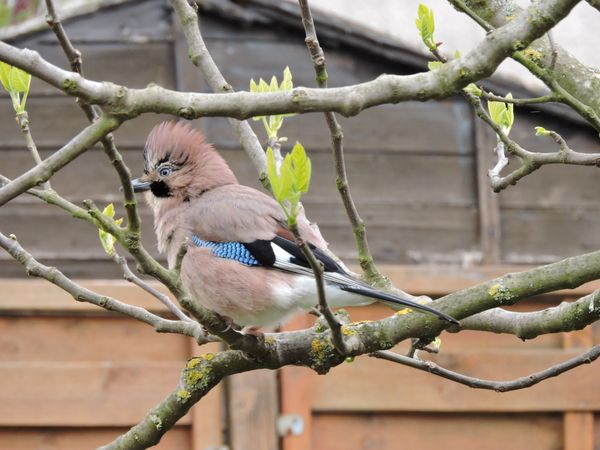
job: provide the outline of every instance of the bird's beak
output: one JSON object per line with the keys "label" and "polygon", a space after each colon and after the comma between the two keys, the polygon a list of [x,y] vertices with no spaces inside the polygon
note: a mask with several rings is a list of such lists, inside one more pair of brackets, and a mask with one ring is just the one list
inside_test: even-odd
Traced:
{"label": "bird's beak", "polygon": [[140,178],[130,180],[133,187],[134,192],[136,193],[148,191],[150,189],[151,183],[150,181],[144,180]]}

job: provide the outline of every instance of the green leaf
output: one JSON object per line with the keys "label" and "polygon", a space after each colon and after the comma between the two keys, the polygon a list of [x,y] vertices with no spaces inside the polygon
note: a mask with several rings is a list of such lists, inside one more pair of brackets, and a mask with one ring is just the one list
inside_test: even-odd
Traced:
{"label": "green leaf", "polygon": [[114,219],[115,211],[113,203],[110,203],[103,209],[102,214],[112,219],[113,217]]}
{"label": "green leaf", "polygon": [[539,126],[537,126],[536,128],[535,126],[536,136],[550,136],[551,132],[551,131]]}
{"label": "green leaf", "polygon": [[275,92],[279,90],[279,88],[276,76],[274,75],[273,74],[269,87],[269,91],[271,92]]}
{"label": "green leaf", "polygon": [[30,74],[16,67],[11,67],[9,74],[9,84],[12,91],[20,93],[28,93],[29,91],[31,76]]}
{"label": "green leaf", "polygon": [[[490,116],[495,123],[501,127],[504,133],[508,135],[511,129],[514,122],[514,105],[511,103],[498,102],[492,101],[488,101],[488,108]],[[512,94],[510,93],[505,97],[512,98]]]}
{"label": "green leaf", "polygon": [[418,16],[415,23],[420,34],[421,38],[424,43],[429,49],[434,50],[437,48],[433,35],[435,29],[435,25],[433,11],[423,4],[419,4],[418,11]]}
{"label": "green leaf", "polygon": [[482,90],[473,83],[471,83],[468,85],[463,89],[464,91],[476,96],[479,97],[482,95]]}
{"label": "green leaf", "polygon": [[280,85],[280,90],[284,91],[293,89],[292,73],[287,65],[286,67],[283,71],[283,79],[281,84]]}
{"label": "green leaf", "polygon": [[105,252],[111,257],[114,253],[114,245],[116,240],[115,239],[112,235],[108,233],[103,230],[98,230],[99,232],[99,238],[102,246]]}
{"label": "green leaf", "polygon": [[292,201],[295,193],[294,189],[295,185],[295,179],[293,170],[292,165],[292,159],[289,153],[284,159],[281,165],[280,170],[280,178],[281,182],[280,199],[279,198],[280,203],[286,201]]}
{"label": "green leaf", "polygon": [[1,4],[0,5],[0,28],[1,28],[10,24],[12,20],[12,9],[5,4],[3,3]]}
{"label": "green leaf", "polygon": [[251,78],[249,88],[250,86],[250,92],[258,92],[258,86],[254,80],[252,79]]}
{"label": "green leaf", "polygon": [[12,67],[12,66],[0,61],[0,81],[2,85],[7,92],[10,92],[9,74]]}
{"label": "green leaf", "polygon": [[306,193],[309,187],[311,176],[311,162],[306,153],[304,148],[301,143],[297,141],[292,150],[291,154],[291,158],[293,162],[293,166],[296,190],[300,193]]}
{"label": "green leaf", "polygon": [[258,88],[259,88],[259,92],[268,92],[269,90],[269,85],[261,78],[260,77]]}
{"label": "green leaf", "polygon": [[438,61],[429,61],[427,64],[428,67],[431,71],[439,69],[443,64],[442,62]]}
{"label": "green leaf", "polygon": [[[114,255],[114,245],[116,241],[115,237],[109,233],[99,229],[99,238],[102,246],[105,252],[110,256]],[[115,215],[114,204],[110,203],[103,209],[102,214],[107,217],[113,219]],[[119,218],[114,221],[117,226],[121,225],[123,221],[123,218]]]}

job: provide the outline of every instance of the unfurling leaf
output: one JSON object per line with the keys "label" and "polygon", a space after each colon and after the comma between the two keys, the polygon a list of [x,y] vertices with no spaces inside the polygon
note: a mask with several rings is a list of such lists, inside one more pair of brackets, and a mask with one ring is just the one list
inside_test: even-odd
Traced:
{"label": "unfurling leaf", "polygon": [[[511,103],[498,102],[492,101],[488,101],[488,108],[491,119],[498,125],[502,128],[503,132],[508,135],[512,127],[514,120],[514,114],[513,109],[514,105]],[[512,99],[512,94],[510,93],[505,97],[511,99]]]}
{"label": "unfurling leaf", "polygon": [[473,83],[468,84],[463,90],[466,92],[476,96],[479,97],[483,94],[482,90]]}
{"label": "unfurling leaf", "polygon": [[28,73],[16,67],[11,66],[3,62],[0,62],[0,82],[4,88],[10,95],[15,111],[18,114],[25,111],[26,100],[30,89],[31,75]]}
{"label": "unfurling leaf", "polygon": [[[250,81],[250,92],[259,93],[284,91],[291,90],[293,87],[292,74],[288,66],[283,71],[283,78],[280,84],[278,82],[276,76],[272,76],[270,84],[261,78],[257,84],[252,78]],[[253,117],[254,121],[262,120],[266,132],[269,139],[277,139],[278,132],[283,123],[283,118],[294,115],[294,113],[289,113],[287,114],[283,114],[268,116],[257,116]]]}
{"label": "unfurling leaf", "polygon": [[[105,252],[111,257],[114,253],[114,245],[116,241],[115,237],[111,234],[103,230],[99,229],[99,238],[102,246]],[[103,209],[102,214],[111,219],[114,218],[115,213],[114,206],[112,202]],[[115,224],[120,226],[123,221],[123,218],[118,218],[120,219],[115,220]]]}
{"label": "unfurling leaf", "polygon": [[551,131],[545,129],[545,128],[539,126],[535,127],[536,135],[537,136],[550,136],[551,132]]}
{"label": "unfurling leaf", "polygon": [[311,174],[311,162],[306,153],[304,148],[300,142],[296,142],[291,153],[291,157],[295,174],[295,188],[301,193],[307,193],[310,184]]}
{"label": "unfurling leaf", "polygon": [[295,221],[297,211],[297,207],[302,195],[307,192],[310,184],[311,172],[311,162],[306,153],[303,146],[297,141],[291,152],[286,155],[277,173],[274,154],[270,146],[267,149],[267,174],[274,197],[281,205],[289,220]]}
{"label": "unfurling leaf", "polygon": [[419,4],[418,11],[418,16],[415,23],[420,34],[422,40],[427,47],[431,50],[438,49],[434,39],[433,34],[435,29],[435,25],[433,11],[423,4]]}

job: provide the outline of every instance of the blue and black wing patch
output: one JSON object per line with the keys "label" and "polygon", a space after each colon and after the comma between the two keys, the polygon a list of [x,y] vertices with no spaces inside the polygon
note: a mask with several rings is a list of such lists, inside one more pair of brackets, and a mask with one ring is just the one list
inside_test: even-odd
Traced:
{"label": "blue and black wing patch", "polygon": [[194,235],[191,240],[194,245],[201,248],[206,248],[210,249],[213,255],[222,258],[233,260],[245,265],[252,266],[259,266],[261,264],[246,247],[245,244],[238,242],[217,242],[200,239],[200,238]]}

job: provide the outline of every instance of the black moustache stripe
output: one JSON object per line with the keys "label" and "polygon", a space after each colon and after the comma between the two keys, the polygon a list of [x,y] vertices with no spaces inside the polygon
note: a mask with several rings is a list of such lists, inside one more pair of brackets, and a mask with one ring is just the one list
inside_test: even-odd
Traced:
{"label": "black moustache stripe", "polygon": [[171,191],[168,185],[163,181],[155,181],[150,184],[150,189],[154,196],[161,198],[163,197],[167,197],[171,196]]}

